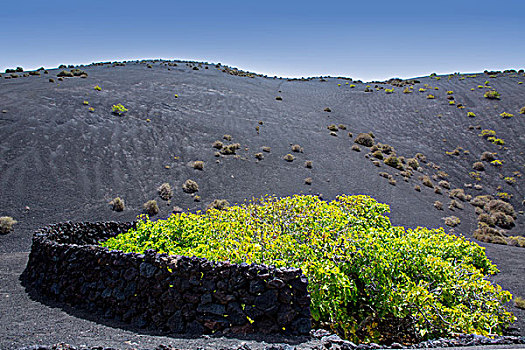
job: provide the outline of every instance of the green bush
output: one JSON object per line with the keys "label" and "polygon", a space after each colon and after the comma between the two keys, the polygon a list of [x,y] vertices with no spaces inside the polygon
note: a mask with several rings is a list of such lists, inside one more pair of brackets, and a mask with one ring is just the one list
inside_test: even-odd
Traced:
{"label": "green bush", "polygon": [[431,338],[459,333],[471,333],[486,334],[500,332],[516,318],[502,306],[512,298],[510,293],[484,278],[499,271],[485,255],[483,248],[458,236],[448,235],[441,229],[418,228],[414,229],[393,226],[386,215],[390,208],[367,196],[340,196],[332,202],[324,202],[316,196],[296,196],[284,198],[266,197],[241,205],[218,210],[211,209],[204,213],[182,213],[154,222],[145,217],[138,221],[136,228],[112,238],[101,244],[111,249],[143,253],[147,248],[163,253],[202,257],[215,261],[229,261],[233,263],[250,263],[298,267],[308,276],[312,317],[316,326],[329,327],[346,338],[365,342],[382,340],[386,336],[385,325],[395,325],[416,333],[420,338]]}
{"label": "green bush", "polygon": [[494,90],[489,91],[485,92],[484,97],[488,99],[500,99],[500,95],[501,96],[497,91]]}
{"label": "green bush", "polygon": [[122,104],[112,105],[112,113],[120,116],[124,114],[128,111]]}

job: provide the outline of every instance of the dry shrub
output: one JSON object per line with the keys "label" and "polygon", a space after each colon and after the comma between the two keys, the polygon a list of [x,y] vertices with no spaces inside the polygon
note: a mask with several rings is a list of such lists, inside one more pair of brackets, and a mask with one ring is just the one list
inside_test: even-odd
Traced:
{"label": "dry shrub", "polygon": [[443,210],[443,203],[439,201],[435,201],[434,203],[434,207],[438,210]]}
{"label": "dry shrub", "polygon": [[525,299],[518,296],[514,296],[513,301],[514,299],[514,304],[517,308],[525,310]]}
{"label": "dry shrub", "polygon": [[503,234],[499,230],[486,226],[482,226],[475,230],[473,234],[473,238],[477,239],[480,241],[488,243],[507,245],[507,242]]}
{"label": "dry shrub", "polygon": [[490,152],[486,151],[482,153],[481,158],[480,156],[481,161],[484,161],[488,162],[492,161],[496,159],[495,157],[495,153]]}
{"label": "dry shrub", "polygon": [[351,148],[353,151],[360,152],[361,150],[359,146],[357,145],[353,145]]}
{"label": "dry shrub", "polygon": [[238,143],[232,143],[234,144],[224,145],[220,152],[222,154],[227,155],[231,155],[236,153],[236,151],[240,148],[240,144]]}
{"label": "dry shrub", "polygon": [[421,162],[426,163],[427,161],[427,159],[425,155],[421,153],[417,153],[415,156],[416,159]]}
{"label": "dry shrub", "polygon": [[498,199],[493,199],[488,202],[485,206],[485,211],[489,212],[490,213],[501,212],[512,217],[515,217],[515,212],[513,207],[511,204]]}
{"label": "dry shrub", "polygon": [[328,125],[327,128],[328,130],[333,131],[337,131],[339,130],[337,126],[334,124],[330,124],[332,125]]}
{"label": "dry shrub", "polygon": [[468,200],[468,196],[465,193],[463,189],[457,188],[451,190],[449,196],[452,198],[457,198],[462,201],[466,201]]}
{"label": "dry shrub", "polygon": [[199,191],[199,187],[197,183],[194,181],[190,179],[187,179],[182,186],[182,188],[185,193],[194,193]]}
{"label": "dry shrub", "polygon": [[306,185],[311,185],[313,181],[311,177],[306,177],[304,181]]}
{"label": "dry shrub", "polygon": [[182,208],[178,206],[174,206],[172,210],[172,213],[178,214],[176,213],[182,213],[183,211],[183,209]]}
{"label": "dry shrub", "polygon": [[159,210],[158,204],[157,204],[156,200],[150,200],[143,204],[143,206],[144,210],[147,214],[152,216],[158,214]]}
{"label": "dry shrub", "polygon": [[203,170],[204,164],[204,162],[202,161],[195,161],[192,163],[192,167],[195,169],[199,170]]}
{"label": "dry shrub", "polygon": [[417,159],[413,158],[408,158],[407,163],[407,165],[415,170],[417,170],[418,169],[420,165]]}
{"label": "dry shrub", "polygon": [[352,132],[348,132],[348,135],[351,139],[353,137],[353,133]]}
{"label": "dry shrub", "polygon": [[230,205],[228,201],[224,199],[216,199],[207,205],[206,210],[215,209],[219,210],[223,210]]}
{"label": "dry shrub", "polygon": [[11,217],[7,216],[2,216],[4,217],[0,217],[0,234],[6,234],[13,230],[13,226],[18,222]]}
{"label": "dry shrub", "polygon": [[323,110],[326,112],[331,112],[331,109],[328,107],[327,107]]}
{"label": "dry shrub", "polygon": [[438,185],[443,188],[446,189],[450,189],[450,184],[449,182],[445,180],[442,180],[438,182]]}
{"label": "dry shrub", "polygon": [[421,180],[423,184],[424,185],[430,188],[434,188],[434,186],[429,176],[426,175],[422,177]]}
{"label": "dry shrub", "polygon": [[339,135],[335,132],[333,131],[329,133],[331,134],[329,135],[336,137]]}
{"label": "dry shrub", "polygon": [[474,170],[479,171],[484,171],[485,169],[485,167],[483,163],[481,162],[477,162],[473,163],[473,166],[472,166]]}
{"label": "dry shrub", "polygon": [[418,191],[416,192],[421,192],[421,187],[419,185],[415,185],[414,188],[414,190]]}
{"label": "dry shrub", "polygon": [[313,163],[311,163],[313,162],[309,160],[305,162],[305,167],[308,168],[312,168]]}
{"label": "dry shrub", "polygon": [[288,154],[284,156],[283,159],[289,162],[291,162],[296,158],[293,155],[289,154]]}
{"label": "dry shrub", "polygon": [[494,227],[495,225],[495,219],[490,215],[486,213],[481,213],[478,217],[478,222],[483,223],[489,226],[490,227]]}
{"label": "dry shrub", "polygon": [[115,198],[109,202],[109,205],[111,205],[112,209],[113,210],[117,212],[121,212],[125,209],[125,205],[124,200],[119,197],[117,197]]}
{"label": "dry shrub", "polygon": [[338,127],[338,129],[342,130],[346,130],[346,126],[343,124],[339,124]]}
{"label": "dry shrub", "polygon": [[513,217],[502,212],[496,212],[491,216],[494,220],[496,226],[506,229],[510,229],[515,226]]}
{"label": "dry shrub", "polygon": [[489,195],[481,195],[473,198],[469,203],[476,207],[482,208],[486,205],[492,200],[493,200],[493,197]]}
{"label": "dry shrub", "polygon": [[264,159],[264,156],[262,152],[257,153],[255,154],[255,158],[258,160],[260,160]]}
{"label": "dry shrub", "polygon": [[158,187],[157,191],[159,195],[160,198],[164,200],[169,200],[173,195],[173,191],[169,183],[164,183]]}
{"label": "dry shrub", "polygon": [[439,187],[435,187],[434,189],[434,193],[441,195],[442,193],[441,189]]}
{"label": "dry shrub", "polygon": [[373,158],[374,157],[381,160],[384,158],[383,155],[383,153],[379,150],[378,150],[372,153]]}
{"label": "dry shrub", "polygon": [[364,133],[360,133],[356,138],[354,141],[356,143],[366,147],[371,147],[375,144],[374,143],[373,139],[370,134]]}
{"label": "dry shrub", "polygon": [[262,149],[264,152],[270,153],[271,151],[271,147],[265,146],[263,146]]}
{"label": "dry shrub", "polygon": [[213,144],[213,148],[220,149],[218,150],[222,149],[223,145],[223,142],[222,142],[218,140],[216,140]]}
{"label": "dry shrub", "polygon": [[459,202],[453,199],[453,200],[450,201],[448,208],[451,210],[458,209],[463,210],[464,208],[464,206]]}
{"label": "dry shrub", "polygon": [[445,225],[452,227],[454,227],[458,226],[461,222],[459,218],[455,216],[450,216],[448,217],[444,217],[443,219],[445,223]]}
{"label": "dry shrub", "polygon": [[391,155],[385,159],[384,162],[387,165],[395,168],[400,169],[403,167],[401,163],[397,157],[393,155]]}
{"label": "dry shrub", "polygon": [[228,140],[226,141],[230,141],[232,140],[232,136],[228,134],[224,134],[226,135],[223,135],[223,139]]}
{"label": "dry shrub", "polygon": [[291,150],[294,152],[302,153],[303,152],[303,148],[299,145],[297,144],[295,144],[291,146]]}

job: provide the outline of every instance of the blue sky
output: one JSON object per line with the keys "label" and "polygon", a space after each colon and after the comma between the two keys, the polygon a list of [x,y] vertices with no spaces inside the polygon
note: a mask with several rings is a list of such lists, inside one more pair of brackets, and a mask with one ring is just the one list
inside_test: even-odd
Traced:
{"label": "blue sky", "polygon": [[52,1],[4,1],[0,13],[0,71],[17,66],[32,70],[41,66],[52,68],[62,64],[85,64],[93,62],[150,58],[185,59],[222,63],[259,73],[291,77],[327,75],[344,76],[365,80],[422,76],[430,73],[471,72],[494,69],[525,68],[525,0],[476,1],[472,0],[440,1],[413,0],[367,1],[272,1],[143,1]]}

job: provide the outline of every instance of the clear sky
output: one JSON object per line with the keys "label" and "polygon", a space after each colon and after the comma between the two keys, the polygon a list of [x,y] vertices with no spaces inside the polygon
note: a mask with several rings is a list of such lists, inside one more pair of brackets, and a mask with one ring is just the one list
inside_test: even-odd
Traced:
{"label": "clear sky", "polygon": [[62,64],[85,64],[93,62],[150,58],[185,59],[221,63],[264,74],[291,77],[330,75],[366,80],[415,77],[431,73],[472,72],[494,69],[525,68],[525,0],[433,0],[411,0],[281,1],[267,0],[133,1],[92,0],[88,1],[46,1],[40,0],[6,1],[0,6],[0,71],[17,66],[32,70],[41,66],[52,68]]}

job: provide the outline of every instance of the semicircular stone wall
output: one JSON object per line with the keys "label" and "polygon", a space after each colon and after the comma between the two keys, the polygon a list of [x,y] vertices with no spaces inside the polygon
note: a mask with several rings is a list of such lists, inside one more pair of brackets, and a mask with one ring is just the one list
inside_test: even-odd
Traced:
{"label": "semicircular stone wall", "polygon": [[120,321],[166,334],[198,334],[219,332],[236,334],[249,333],[280,333],[298,335],[307,335],[311,329],[310,297],[307,291],[307,279],[298,268],[279,269],[263,265],[233,264],[226,262],[213,262],[200,258],[159,254],[151,250],[142,254],[111,251],[97,243],[133,228],[133,223],[104,222],[100,223],[76,223],[66,222],[45,227],[34,234],[31,252],[23,278],[25,285],[40,295]]}

